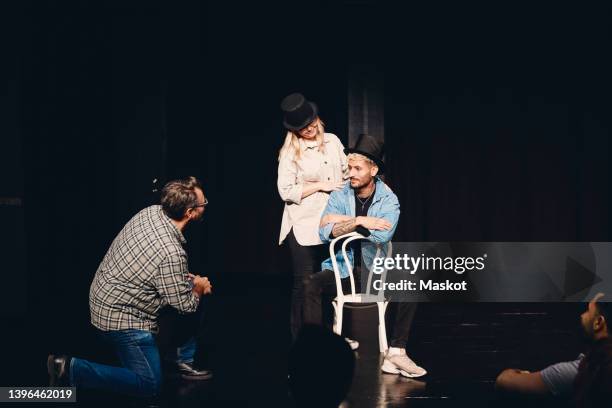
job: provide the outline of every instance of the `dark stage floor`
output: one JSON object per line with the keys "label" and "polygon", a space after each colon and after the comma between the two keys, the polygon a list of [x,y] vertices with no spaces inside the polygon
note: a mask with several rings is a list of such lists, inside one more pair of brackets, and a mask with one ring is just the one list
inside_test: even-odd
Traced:
{"label": "dark stage floor", "polygon": [[[417,311],[412,334],[407,349],[415,361],[427,369],[429,374],[418,381],[380,373],[376,339],[375,308],[348,313],[346,329],[362,344],[357,353],[357,370],[347,404],[351,407],[443,407],[467,406],[474,407],[530,405],[524,401],[507,401],[494,393],[493,383],[496,376],[505,366],[535,370],[555,362],[575,358],[581,347],[577,334],[578,318],[583,304],[422,304]],[[260,288],[233,297],[217,293],[211,305],[211,339],[215,346],[209,346],[207,351],[214,369],[214,379],[200,383],[166,379],[161,407],[292,406],[287,389],[286,359],[288,343],[286,324],[287,297],[285,287],[271,287],[260,284]],[[64,350],[90,359],[103,358],[108,353],[86,334],[75,337],[78,330],[90,330],[85,327],[72,332],[63,324],[41,323],[46,331],[39,331],[34,322],[19,321],[6,322],[4,334],[7,344],[2,385],[46,385],[45,354],[63,344]],[[117,396],[81,390],[73,407],[126,406],[128,401]],[[551,401],[549,406],[559,406],[562,401]]]}

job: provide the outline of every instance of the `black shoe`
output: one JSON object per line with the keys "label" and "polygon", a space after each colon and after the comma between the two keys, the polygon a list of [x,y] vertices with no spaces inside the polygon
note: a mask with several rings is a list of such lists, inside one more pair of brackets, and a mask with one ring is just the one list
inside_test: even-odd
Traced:
{"label": "black shoe", "polygon": [[212,378],[212,370],[203,370],[194,368],[192,363],[179,363],[177,366],[179,372],[182,378],[188,380],[207,380]]}
{"label": "black shoe", "polygon": [[70,366],[71,358],[65,355],[57,355],[49,354],[47,361],[47,365],[49,377],[49,386],[69,386],[69,370]]}

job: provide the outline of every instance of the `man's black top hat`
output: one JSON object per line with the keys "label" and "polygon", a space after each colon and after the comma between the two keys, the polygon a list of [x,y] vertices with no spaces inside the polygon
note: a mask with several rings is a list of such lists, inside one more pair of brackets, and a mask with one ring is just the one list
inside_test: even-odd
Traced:
{"label": "man's black top hat", "polygon": [[385,170],[385,166],[382,160],[384,152],[384,143],[379,141],[371,135],[364,134],[360,134],[354,147],[344,149],[344,154],[357,153],[367,157],[376,163],[379,169],[378,173],[379,175],[383,174]]}
{"label": "man's black top hat", "polygon": [[316,104],[307,100],[301,93],[293,93],[284,98],[281,103],[281,109],[284,113],[283,125],[289,130],[296,131],[305,127],[315,120],[318,114],[318,109]]}

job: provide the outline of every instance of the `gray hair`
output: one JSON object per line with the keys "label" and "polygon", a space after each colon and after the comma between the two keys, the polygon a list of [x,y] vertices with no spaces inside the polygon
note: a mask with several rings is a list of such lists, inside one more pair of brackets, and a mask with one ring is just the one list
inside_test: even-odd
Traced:
{"label": "gray hair", "polygon": [[197,196],[195,192],[196,187],[203,190],[200,182],[193,176],[180,180],[174,180],[167,183],[163,188],[161,195],[161,204],[164,211],[169,217],[175,220],[180,220],[184,217],[185,211],[198,205],[197,200]]}

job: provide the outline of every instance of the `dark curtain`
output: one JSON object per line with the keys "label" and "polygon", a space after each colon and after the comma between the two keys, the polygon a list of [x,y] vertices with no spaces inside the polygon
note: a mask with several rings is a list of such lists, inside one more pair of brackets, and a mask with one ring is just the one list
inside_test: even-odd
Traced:
{"label": "dark curtain", "polygon": [[604,241],[610,240],[610,183],[609,104],[602,89],[575,90],[566,88],[542,90],[537,87],[491,88],[484,86],[460,87],[413,84],[398,80],[387,88],[386,129],[388,180],[398,194],[402,208],[402,216],[395,240],[420,241]]}
{"label": "dark curtain", "polygon": [[488,241],[603,241],[611,239],[610,196],[610,96],[612,88],[610,59],[606,57],[611,40],[606,21],[610,10],[606,7],[578,7],[535,5],[527,9],[516,7],[489,7],[462,4],[433,11],[425,6],[410,7],[385,20],[387,28],[377,35],[385,52],[380,61],[385,73],[385,127],[389,181],[398,194],[402,207],[402,217],[395,239],[417,241],[481,240]]}
{"label": "dark curtain", "polygon": [[397,240],[610,240],[609,191],[610,66],[607,10],[573,9],[488,10],[377,6],[372,2],[278,3],[270,13],[261,3],[205,2],[24,2],[2,16],[14,20],[6,37],[19,44],[5,49],[19,64],[15,107],[22,155],[27,264],[27,318],[2,323],[11,336],[7,348],[27,347],[20,369],[5,385],[44,383],[44,369],[33,382],[31,367],[39,367],[47,352],[68,351],[86,357],[92,356],[87,291],[98,264],[118,231],[135,212],[155,201],[152,182],[190,175],[201,177],[210,203],[203,223],[187,230],[192,270],[211,277],[219,295],[236,295],[267,285],[286,285],[289,265],[285,249],[277,246],[283,205],[276,190],[276,155],[284,137],[279,108],[281,97],[299,90],[318,103],[328,130],[347,142],[347,73],[351,63],[378,64],[385,75],[385,119],[389,181],[401,200],[402,214]]}

